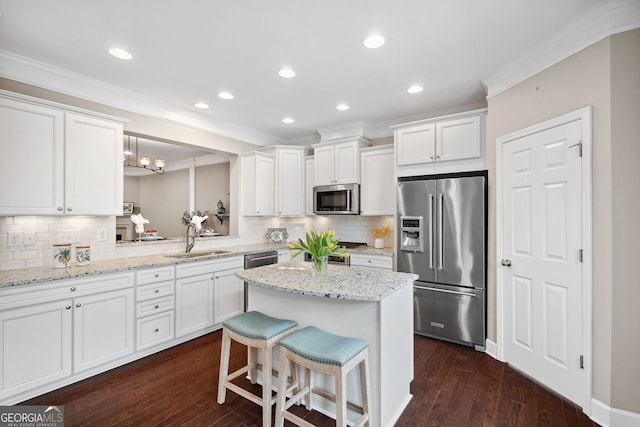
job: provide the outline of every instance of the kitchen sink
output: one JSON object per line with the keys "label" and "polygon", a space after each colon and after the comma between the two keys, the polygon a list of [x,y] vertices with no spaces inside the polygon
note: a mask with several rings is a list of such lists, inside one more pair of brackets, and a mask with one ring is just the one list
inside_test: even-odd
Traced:
{"label": "kitchen sink", "polygon": [[221,250],[215,250],[211,251],[199,252],[181,253],[177,254],[166,255],[166,257],[178,259],[191,258],[195,258],[202,257],[219,255],[231,253],[231,251]]}

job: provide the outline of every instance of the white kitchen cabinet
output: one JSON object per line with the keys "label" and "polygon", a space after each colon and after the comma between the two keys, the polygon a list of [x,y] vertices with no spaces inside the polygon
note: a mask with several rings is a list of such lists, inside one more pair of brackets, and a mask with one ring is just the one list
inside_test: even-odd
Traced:
{"label": "white kitchen cabinet", "polygon": [[361,150],[361,186],[360,191],[361,205],[361,215],[394,215],[396,210],[396,187],[394,173],[394,151],[393,146],[382,146],[368,148]]}
{"label": "white kitchen cabinet", "polygon": [[306,147],[288,146],[271,146],[260,151],[273,155],[275,159],[275,215],[280,216],[305,216],[305,159]]}
{"label": "white kitchen cabinet", "polygon": [[360,183],[360,149],[370,145],[369,141],[364,138],[347,138],[343,139],[314,144],[315,175],[314,177],[315,185],[326,185],[339,184]]}
{"label": "white kitchen cabinet", "polygon": [[2,376],[0,383],[0,401],[19,393],[33,389],[67,377],[72,374],[72,299],[62,299],[58,301],[32,305],[0,312],[0,335],[1,339],[0,366]]}
{"label": "white kitchen cabinet", "polygon": [[482,109],[470,112],[393,126],[395,133],[396,157],[396,164],[400,167],[413,165],[474,159],[481,157],[483,150],[482,146],[484,139],[482,126],[486,110]]}
{"label": "white kitchen cabinet", "polygon": [[213,271],[208,274],[203,274],[176,280],[176,335],[179,337],[210,327],[214,325],[213,313],[214,303],[214,280]]}
{"label": "white kitchen cabinet", "polygon": [[313,188],[315,184],[315,163],[314,158],[311,156],[306,158],[306,166],[305,173],[306,179],[305,184],[305,215],[310,216],[315,215],[313,207],[314,200],[313,199]]}
{"label": "white kitchen cabinet", "polygon": [[278,261],[276,262],[281,263],[291,261],[291,250],[289,249],[282,249],[278,250]]}
{"label": "white kitchen cabinet", "polygon": [[79,372],[117,359],[130,354],[134,352],[134,293],[132,288],[81,297],[74,299],[74,372]]}
{"label": "white kitchen cabinet", "polygon": [[136,350],[142,350],[171,341],[175,338],[175,322],[174,318],[175,300],[174,294],[175,286],[175,265],[136,270],[136,323],[137,327]]}
{"label": "white kitchen cabinet", "polygon": [[0,215],[121,215],[123,183],[122,146],[123,125],[120,119],[86,112],[29,97],[2,92],[0,96],[0,139],[12,142],[0,145]]}
{"label": "white kitchen cabinet", "polygon": [[243,270],[243,268],[235,268],[233,269],[225,270],[214,273],[214,323],[219,324],[230,318],[243,312],[244,310],[244,282],[235,276],[236,272]]}
{"label": "white kitchen cabinet", "polygon": [[393,258],[390,256],[381,255],[365,254],[361,254],[351,253],[350,256],[350,266],[359,267],[377,268],[378,269],[393,270]]}
{"label": "white kitchen cabinet", "polygon": [[243,216],[273,216],[275,211],[274,208],[274,170],[275,164],[274,157],[268,154],[255,152],[241,157],[241,198],[242,202],[241,211]]}

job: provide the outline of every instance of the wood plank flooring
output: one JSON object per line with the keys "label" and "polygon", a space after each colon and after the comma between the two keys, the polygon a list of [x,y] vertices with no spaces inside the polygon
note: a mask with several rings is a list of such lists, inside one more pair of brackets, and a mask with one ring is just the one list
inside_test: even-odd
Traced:
{"label": "wood plank flooring", "polygon": [[[261,408],[229,391],[224,406],[216,403],[221,337],[219,331],[81,382],[32,399],[22,404],[43,405],[65,405],[65,426],[262,426]],[[415,377],[411,387],[414,397],[398,421],[397,426],[548,426],[568,427],[597,426],[575,406],[487,355],[462,346],[415,336]],[[318,426],[333,426],[335,421],[315,411],[308,413],[301,406],[293,411]],[[232,347],[231,370],[242,366],[247,349],[235,343]],[[260,394],[260,387],[256,385],[253,392]]]}

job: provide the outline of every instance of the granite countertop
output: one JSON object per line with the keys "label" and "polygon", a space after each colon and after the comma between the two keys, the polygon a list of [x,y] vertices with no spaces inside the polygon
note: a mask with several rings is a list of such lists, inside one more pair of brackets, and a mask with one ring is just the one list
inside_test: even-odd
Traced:
{"label": "granite countertop", "polygon": [[310,263],[298,262],[289,262],[260,267],[237,272],[236,276],[254,285],[285,292],[329,298],[366,301],[379,301],[391,294],[406,286],[411,286],[418,276],[410,273],[402,273],[386,270],[357,267],[351,267],[328,264],[327,275],[312,277]]}
{"label": "granite countertop", "polygon": [[[0,288],[24,285],[50,281],[84,277],[132,270],[140,268],[145,268],[184,263],[206,261],[229,257],[238,256],[270,250],[288,249],[289,243],[272,244],[267,242],[258,244],[232,246],[192,251],[195,253],[200,253],[204,254],[216,251],[228,251],[225,253],[221,253],[188,258],[174,258],[175,253],[171,253],[93,261],[87,266],[78,266],[74,265],[64,269],[56,269],[51,266],[35,267],[0,271]],[[393,256],[393,248],[377,249],[370,247],[348,250],[352,253],[357,253]]]}

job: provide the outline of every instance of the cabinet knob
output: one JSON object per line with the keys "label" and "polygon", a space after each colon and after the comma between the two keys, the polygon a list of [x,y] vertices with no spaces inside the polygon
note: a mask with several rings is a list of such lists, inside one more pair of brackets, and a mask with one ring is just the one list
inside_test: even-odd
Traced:
{"label": "cabinet knob", "polygon": [[70,290],[71,292],[75,292],[76,291],[76,287],[71,287]]}
{"label": "cabinet knob", "polygon": [[157,332],[155,333],[159,332],[159,330],[157,327],[155,330],[154,328],[154,332]]}
{"label": "cabinet knob", "polygon": [[511,267],[512,263],[511,264],[511,260],[507,259],[503,259],[501,262],[501,265],[507,267]]}
{"label": "cabinet knob", "polygon": [[433,160],[435,158],[432,156],[430,156],[430,160]]}
{"label": "cabinet knob", "polygon": [[215,276],[215,279],[219,279],[219,276]]}
{"label": "cabinet knob", "polygon": [[78,302],[76,305],[77,308],[80,308],[81,306],[80,302],[79,304]]}
{"label": "cabinet knob", "polygon": [[68,310],[71,309],[71,305],[68,305],[64,308]]}
{"label": "cabinet knob", "polygon": [[67,211],[70,211],[68,212],[72,211],[72,208],[71,207],[67,207]]}
{"label": "cabinet knob", "polygon": [[368,263],[371,263],[373,261],[369,260],[368,259]]}
{"label": "cabinet knob", "polygon": [[156,309],[160,308],[159,307],[159,305],[157,304],[153,307]]}
{"label": "cabinet knob", "polygon": [[57,207],[58,212],[59,211],[63,211],[63,207]]}
{"label": "cabinet knob", "polygon": [[259,212],[261,211],[256,211],[257,214],[261,213]]}
{"label": "cabinet knob", "polygon": [[159,273],[155,273],[157,274],[154,274],[154,278],[158,278],[159,277]]}
{"label": "cabinet knob", "polygon": [[436,159],[439,159],[441,157],[438,155],[437,154]]}
{"label": "cabinet knob", "polygon": [[156,294],[159,293],[159,289],[155,289],[154,291]]}

